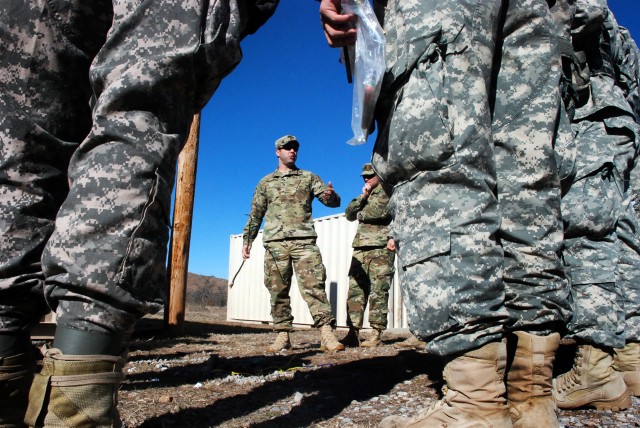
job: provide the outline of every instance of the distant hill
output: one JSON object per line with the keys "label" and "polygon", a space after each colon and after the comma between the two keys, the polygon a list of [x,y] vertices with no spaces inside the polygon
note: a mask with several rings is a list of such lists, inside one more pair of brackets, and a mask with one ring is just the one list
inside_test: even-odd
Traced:
{"label": "distant hill", "polygon": [[190,273],[187,274],[187,289],[186,304],[189,306],[199,307],[208,306],[226,306],[227,302],[228,280],[211,276],[207,276]]}

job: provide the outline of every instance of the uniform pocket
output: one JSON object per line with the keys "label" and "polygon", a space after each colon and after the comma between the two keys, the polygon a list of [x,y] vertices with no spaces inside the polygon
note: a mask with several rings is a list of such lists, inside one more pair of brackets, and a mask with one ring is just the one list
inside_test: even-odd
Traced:
{"label": "uniform pocket", "polygon": [[428,237],[421,233],[407,237],[400,245],[398,251],[399,262],[403,268],[408,266],[431,258],[443,254],[449,253],[451,248],[451,242],[449,230],[433,229],[438,231],[434,233],[430,232]]}
{"label": "uniform pocket", "polygon": [[[402,204],[394,205],[393,209],[395,214],[394,219],[395,226],[394,231],[394,238],[399,242],[398,251],[398,263],[403,268],[430,258],[450,252],[450,240],[451,222],[447,217],[431,218],[426,221],[422,221],[426,213],[424,201],[418,201],[405,197]],[[398,187],[401,193],[408,183]]]}
{"label": "uniform pocket", "polygon": [[169,214],[171,185],[157,172],[149,190],[146,204],[142,209],[138,223],[130,239],[116,280],[124,288],[130,291],[132,295],[144,302],[160,302],[163,289],[159,284],[164,284],[166,280],[165,260],[167,255],[166,251],[169,233]]}
{"label": "uniform pocket", "polygon": [[573,184],[570,190],[563,199],[563,213],[565,236],[572,237],[585,235],[593,238],[608,235],[613,230],[621,212],[621,195],[614,190],[615,184],[613,176],[614,170],[613,165],[609,164],[601,169],[592,173]]}
{"label": "uniform pocket", "polygon": [[408,180],[420,172],[438,170],[452,166],[457,162],[449,118],[449,105],[446,88],[447,73],[443,50],[445,47],[437,42],[440,36],[440,30],[438,29],[428,35],[406,42],[403,51],[404,58],[395,62],[391,69],[394,81],[389,87],[398,89],[388,94],[393,100],[383,100],[381,105],[388,107],[382,109],[379,121],[383,124],[375,145],[373,162],[381,178],[391,184],[396,184],[401,181]]}

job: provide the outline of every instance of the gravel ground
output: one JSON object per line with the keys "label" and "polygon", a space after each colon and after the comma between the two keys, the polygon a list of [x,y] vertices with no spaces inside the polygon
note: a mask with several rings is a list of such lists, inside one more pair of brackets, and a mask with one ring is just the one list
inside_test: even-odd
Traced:
{"label": "gravel ground", "polygon": [[[170,337],[161,332],[162,322],[160,317],[144,318],[129,345],[129,363],[126,368],[127,377],[120,391],[119,409],[126,427],[319,427],[375,427],[384,417],[394,414],[412,415],[439,398],[442,366],[438,360],[422,352],[396,350],[392,344],[405,338],[401,333],[386,332],[383,336],[384,345],[373,349],[351,349],[335,354],[327,354],[319,351],[319,331],[312,329],[299,329],[292,334],[293,349],[276,355],[263,352],[275,337],[269,326],[225,322],[225,308],[212,308],[204,312],[187,312],[184,334],[179,337]],[[561,413],[560,425],[567,428],[590,427],[640,427],[640,399],[633,398],[633,407],[623,412],[565,411]],[[570,366],[572,349],[562,346],[558,365]]]}

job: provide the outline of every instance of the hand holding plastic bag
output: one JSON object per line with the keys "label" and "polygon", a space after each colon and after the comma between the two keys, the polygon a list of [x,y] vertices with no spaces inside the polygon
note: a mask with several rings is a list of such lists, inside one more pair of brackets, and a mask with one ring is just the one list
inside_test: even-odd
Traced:
{"label": "hand holding plastic bag", "polygon": [[368,0],[341,0],[342,12],[354,14],[358,17],[356,27],[357,34],[355,48],[355,55],[351,54],[354,86],[352,120],[353,137],[347,143],[353,145],[360,145],[366,142],[373,119],[377,99],[379,95],[385,68],[385,38],[384,33],[378,21]]}

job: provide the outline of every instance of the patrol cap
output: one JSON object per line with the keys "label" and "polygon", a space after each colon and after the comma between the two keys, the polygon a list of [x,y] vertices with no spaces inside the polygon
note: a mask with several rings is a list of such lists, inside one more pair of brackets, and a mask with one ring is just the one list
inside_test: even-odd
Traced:
{"label": "patrol cap", "polygon": [[376,174],[371,163],[367,163],[363,165],[362,170],[361,176],[365,177],[372,176],[376,175]]}
{"label": "patrol cap", "polygon": [[296,147],[299,147],[299,142],[295,136],[291,135],[286,135],[282,137],[281,137],[275,141],[275,145],[276,149],[280,149],[289,143],[292,143],[296,145]]}

